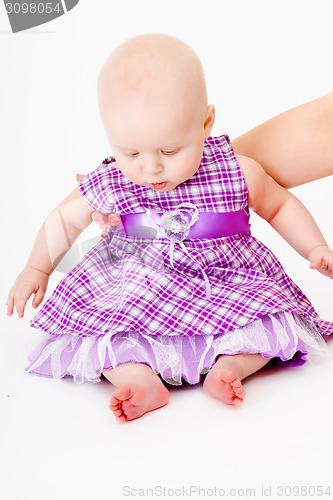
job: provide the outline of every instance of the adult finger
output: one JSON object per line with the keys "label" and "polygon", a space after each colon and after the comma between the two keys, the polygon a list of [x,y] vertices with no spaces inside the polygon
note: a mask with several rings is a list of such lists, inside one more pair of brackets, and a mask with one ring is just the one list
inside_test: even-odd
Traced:
{"label": "adult finger", "polygon": [[113,213],[108,215],[108,222],[110,225],[115,227],[115,226],[119,225],[121,221],[121,217],[120,216]]}
{"label": "adult finger", "polygon": [[106,225],[107,223],[107,217],[104,215],[96,211],[92,213],[92,217],[91,215],[93,221],[99,224],[103,224]]}
{"label": "adult finger", "polygon": [[86,176],[85,174],[76,174],[76,180],[78,181],[82,178]]}

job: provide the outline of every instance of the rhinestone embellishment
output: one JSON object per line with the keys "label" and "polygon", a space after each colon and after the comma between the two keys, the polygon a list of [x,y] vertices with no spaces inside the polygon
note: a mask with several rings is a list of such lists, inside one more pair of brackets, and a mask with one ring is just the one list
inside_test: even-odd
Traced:
{"label": "rhinestone embellishment", "polygon": [[181,242],[186,239],[189,233],[191,227],[198,219],[197,213],[191,214],[190,211],[182,209],[177,209],[172,211],[166,212],[163,215],[161,219],[161,227],[165,235],[170,239],[176,242]]}

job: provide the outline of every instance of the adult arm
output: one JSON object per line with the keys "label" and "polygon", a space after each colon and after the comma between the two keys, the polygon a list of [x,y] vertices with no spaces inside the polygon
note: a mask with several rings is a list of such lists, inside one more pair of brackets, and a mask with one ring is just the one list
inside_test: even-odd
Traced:
{"label": "adult arm", "polygon": [[249,131],[232,141],[233,148],[236,153],[252,158],[259,162],[266,172],[284,187],[289,188],[328,176],[333,174],[333,92],[319,98],[291,109],[271,119]]}

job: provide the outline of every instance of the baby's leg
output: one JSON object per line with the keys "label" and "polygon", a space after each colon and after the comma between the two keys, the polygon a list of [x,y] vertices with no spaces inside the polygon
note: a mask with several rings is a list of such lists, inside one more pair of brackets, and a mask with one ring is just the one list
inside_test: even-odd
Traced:
{"label": "baby's leg", "polygon": [[221,355],[208,373],[204,382],[204,389],[207,394],[227,404],[232,404],[237,405],[241,404],[245,395],[245,392],[240,381],[259,370],[269,362],[269,359],[265,359],[259,354],[238,354],[233,356],[227,355]]}
{"label": "baby's leg", "polygon": [[169,392],[165,387],[159,378],[147,364],[130,362],[119,365],[114,369],[104,370],[102,373],[111,383],[117,387],[116,391],[110,401],[110,409],[118,420],[122,422],[135,419],[150,411],[157,409],[167,404],[169,399]]}

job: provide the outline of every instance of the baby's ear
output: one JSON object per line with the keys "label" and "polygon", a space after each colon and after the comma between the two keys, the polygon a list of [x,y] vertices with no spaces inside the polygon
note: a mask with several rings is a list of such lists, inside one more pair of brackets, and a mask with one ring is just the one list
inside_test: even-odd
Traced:
{"label": "baby's ear", "polygon": [[215,121],[215,106],[212,104],[210,104],[207,109],[206,116],[204,124],[205,136],[206,140],[210,135],[211,131]]}
{"label": "baby's ear", "polygon": [[76,181],[78,181],[82,178],[86,176],[86,174],[76,174]]}

